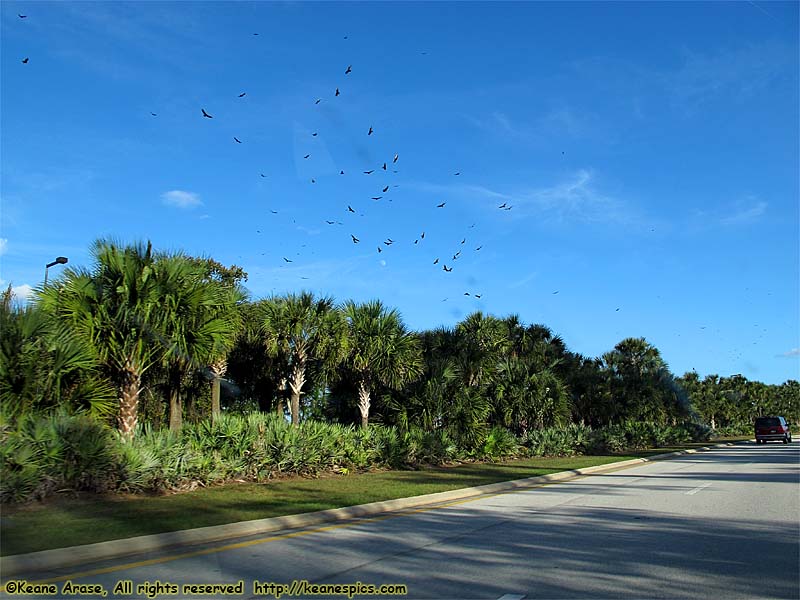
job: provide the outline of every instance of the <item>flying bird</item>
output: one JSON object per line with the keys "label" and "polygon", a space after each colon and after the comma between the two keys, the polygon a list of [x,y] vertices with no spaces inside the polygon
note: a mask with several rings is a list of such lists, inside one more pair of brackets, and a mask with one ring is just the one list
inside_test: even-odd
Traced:
{"label": "flying bird", "polygon": [[379,245],[377,248],[377,252],[380,253],[382,252],[382,249]]}
{"label": "flying bird", "polygon": [[312,137],[316,137],[318,134],[319,133],[316,132],[312,133]]}
{"label": "flying bird", "polygon": [[27,15],[23,15],[18,13],[18,17],[21,19],[23,19],[27,18]]}
{"label": "flying bird", "polygon": [[415,245],[419,243],[419,239],[416,239],[414,242]]}
{"label": "flying bird", "polygon": [[447,272],[450,272],[454,269],[450,268],[449,268],[445,265],[443,265],[443,270]]}
{"label": "flying bird", "polygon": [[267,178],[265,177],[267,176],[262,173],[260,173],[260,176],[263,178]]}
{"label": "flying bird", "polygon": [[344,175],[345,174],[343,170],[341,170],[340,173],[340,175]]}
{"label": "flying bird", "polygon": [[242,142],[238,138],[234,136],[233,138],[237,143],[241,144]]}
{"label": "flying bird", "polygon": [[308,159],[310,156],[310,154],[308,154],[304,156],[304,159]]}
{"label": "flying bird", "polygon": [[460,243],[463,245],[465,243],[465,239],[464,237]]}
{"label": "flying bird", "polygon": [[315,104],[319,104],[321,101],[321,99],[317,99],[315,102]]}
{"label": "flying bird", "polygon": [[[616,308],[615,312],[619,312],[620,310],[620,308]],[[703,329],[705,328],[700,328]]]}
{"label": "flying bird", "polygon": [[459,176],[460,174],[460,172],[458,172],[454,173],[455,176]]}
{"label": "flying bird", "polygon": [[240,94],[239,93],[238,97],[241,98],[245,96],[247,94],[244,92]]}
{"label": "flying bird", "polygon": [[315,183],[315,179],[313,177],[311,180],[312,185],[313,184]]}
{"label": "flying bird", "polygon": [[346,75],[351,73],[352,68],[352,65],[349,65],[346,70],[345,73]]}
{"label": "flying bird", "polygon": [[471,295],[467,292],[465,292],[464,294],[465,296],[469,296]]}
{"label": "flying bird", "polygon": [[376,197],[372,197],[373,200],[379,200],[383,197],[382,196],[378,196]]}
{"label": "flying bird", "polygon": [[557,290],[553,292],[554,295],[559,293],[559,290]]}
{"label": "flying bird", "polygon": [[439,258],[438,259],[437,257],[433,263],[434,265],[438,264],[439,260]]}
{"label": "flying bird", "polygon": [[481,298],[481,295],[475,294],[474,297],[477,298]]}
{"label": "flying bird", "polygon": [[383,188],[382,192],[385,193],[388,191],[389,187],[388,185]]}
{"label": "flying bird", "polygon": [[476,246],[475,251],[477,251],[481,250],[482,246],[482,245],[477,247]]}
{"label": "flying bird", "polygon": [[363,171],[364,174],[368,174],[368,175],[373,173],[374,171],[375,170],[371,170],[367,171]]}
{"label": "flying bird", "polygon": [[288,263],[294,262],[293,261],[285,257],[283,257],[283,260]]}
{"label": "flying bird", "polygon": [[353,209],[349,204],[347,208],[348,212],[350,212],[355,213],[354,209]]}
{"label": "flying bird", "polygon": [[335,92],[335,96],[338,97],[340,94],[339,88],[336,88]]}
{"label": "flying bird", "polygon": [[498,206],[499,210],[500,209],[506,208],[507,204],[507,203],[504,202],[502,205]]}
{"label": "flying bird", "polygon": [[371,135],[373,132],[373,128],[370,126],[369,128],[368,135]]}
{"label": "flying bird", "polygon": [[157,117],[157,114],[153,112],[150,113],[150,114],[155,117],[156,115]]}
{"label": "flying bird", "polygon": [[510,210],[514,207],[512,206],[508,206],[503,210]]}
{"label": "flying bird", "polygon": [[359,243],[360,240],[355,236],[352,234],[350,234],[352,239],[353,243]]}
{"label": "flying bird", "polygon": [[213,118],[213,116],[209,114],[203,109],[201,107],[201,110],[203,117],[208,118]]}
{"label": "flying bird", "polygon": [[423,239],[424,239],[425,235],[425,234],[424,230],[421,234],[420,238]]}
{"label": "flying bird", "polygon": [[387,170],[387,165],[384,161],[382,168],[384,169],[382,170]]}
{"label": "flying bird", "polygon": [[438,205],[437,204],[437,208],[443,208],[445,206],[446,202],[444,202]]}
{"label": "flying bird", "polygon": [[392,162],[395,163],[398,161],[399,155],[397,154],[395,154]]}
{"label": "flying bird", "polygon": [[326,220],[326,223],[330,225],[333,224],[335,224],[335,221]]}
{"label": "flying bird", "polygon": [[271,213],[276,214],[278,214],[278,211],[272,210],[271,209]]}
{"label": "flying bird", "polygon": [[29,58],[28,57],[24,58],[21,62],[24,64],[28,64],[29,60]]}

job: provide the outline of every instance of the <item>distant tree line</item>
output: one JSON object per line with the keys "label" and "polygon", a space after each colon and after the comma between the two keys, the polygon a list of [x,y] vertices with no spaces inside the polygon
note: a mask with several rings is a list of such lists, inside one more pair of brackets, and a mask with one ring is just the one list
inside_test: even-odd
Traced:
{"label": "distant tree line", "polygon": [[692,372],[675,378],[657,349],[643,338],[626,338],[601,357],[591,358],[569,351],[562,339],[543,324],[524,324],[516,314],[502,318],[475,312],[453,327],[417,332],[408,330],[398,312],[379,301],[335,303],[333,299],[305,292],[249,301],[242,286],[248,275],[238,266],[225,267],[212,259],[155,251],[150,243],[124,245],[112,240],[98,240],[92,247],[93,264],[88,268],[68,268],[55,280],[37,289],[34,297],[25,307],[14,303],[9,287],[0,301],[0,410],[4,424],[34,412],[84,413],[117,428],[123,439],[132,440],[142,424],[179,431],[185,421],[196,423],[228,413],[278,413],[297,425],[309,419],[344,425],[378,423],[404,430],[446,431],[462,446],[482,444],[493,429],[500,426],[521,437],[533,431],[576,424],[596,428],[636,421],[668,426],[689,420],[716,428],[747,428],[759,414],[782,414],[796,424],[800,419],[800,384],[793,379],[777,386],[748,380],[741,375],[700,377]]}

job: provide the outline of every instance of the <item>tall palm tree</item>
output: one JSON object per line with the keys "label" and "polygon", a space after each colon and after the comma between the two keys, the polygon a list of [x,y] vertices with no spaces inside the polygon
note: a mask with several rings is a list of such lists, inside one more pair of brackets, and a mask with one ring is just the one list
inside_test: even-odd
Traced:
{"label": "tall palm tree", "polygon": [[[182,255],[162,256],[160,266],[170,263],[168,268],[160,268],[157,272],[162,299],[161,304],[164,318],[163,329],[163,364],[168,375],[167,379],[170,407],[170,429],[179,430],[182,425],[182,413],[181,386],[192,370],[220,361],[232,346],[238,329],[239,317],[236,304],[244,297],[238,289],[205,277],[203,268],[188,257]],[[212,407],[212,418],[215,412]]]}
{"label": "tall palm tree", "polygon": [[341,313],[335,308],[333,299],[329,297],[315,298],[311,292],[303,292],[299,295],[291,294],[281,298],[274,298],[265,304],[265,314],[262,329],[269,355],[274,356],[282,356],[287,367],[286,382],[291,392],[290,400],[292,424],[299,425],[300,399],[303,387],[307,381],[307,372],[312,363],[319,366],[324,370],[332,368],[343,358],[345,348],[343,335],[344,331],[344,324]]}
{"label": "tall palm tree", "polygon": [[464,319],[456,328],[457,365],[463,376],[465,384],[470,387],[475,387],[484,383],[494,373],[503,354],[508,347],[508,341],[507,332],[503,321],[490,315],[484,316],[482,312],[477,311]]}
{"label": "tall palm tree", "polygon": [[161,359],[164,351],[162,330],[163,326],[162,291],[158,282],[170,276],[162,271],[173,268],[171,262],[160,261],[150,242],[123,246],[112,240],[99,239],[93,244],[91,250],[94,261],[93,269],[67,268],[58,281],[39,291],[39,299],[45,308],[71,327],[76,335],[93,346],[99,361],[111,375],[118,389],[118,427],[124,439],[132,439],[137,425],[139,397],[144,373]]}
{"label": "tall palm tree", "polygon": [[397,310],[389,310],[378,300],[360,304],[348,301],[343,308],[348,327],[348,345],[349,349],[344,363],[357,385],[359,411],[363,428],[368,426],[372,391],[378,384],[395,390],[418,377],[422,372],[422,361],[419,340],[417,336],[407,330]]}

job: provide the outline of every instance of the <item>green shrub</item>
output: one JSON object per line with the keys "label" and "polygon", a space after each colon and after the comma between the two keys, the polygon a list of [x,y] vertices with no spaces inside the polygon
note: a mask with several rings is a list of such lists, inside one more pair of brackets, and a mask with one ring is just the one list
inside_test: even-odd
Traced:
{"label": "green shrub", "polygon": [[520,448],[520,444],[514,435],[507,429],[500,427],[494,427],[489,431],[484,440],[481,452],[481,458],[492,460],[506,458],[518,455]]}

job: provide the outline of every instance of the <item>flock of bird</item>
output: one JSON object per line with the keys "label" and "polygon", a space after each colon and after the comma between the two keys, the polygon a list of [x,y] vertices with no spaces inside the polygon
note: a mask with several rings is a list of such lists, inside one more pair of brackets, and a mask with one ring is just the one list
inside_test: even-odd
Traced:
{"label": "flock of bird", "polygon": [[[441,265],[441,272],[446,273],[453,273],[456,262],[461,258],[467,240],[464,236],[453,252],[446,257],[435,256],[431,262],[433,266]],[[388,172],[391,164],[391,173],[398,174],[396,167],[400,159],[399,153],[394,153],[392,158],[373,168],[362,171],[363,175],[369,176],[378,171]],[[378,202],[385,198],[392,186],[398,188],[399,184],[380,184],[378,193],[370,197],[372,201]],[[198,111],[201,119],[214,120],[216,112],[211,107],[201,106]],[[397,242],[389,236],[375,248],[379,255],[392,247]],[[367,125],[365,129],[365,135],[371,138],[378,135],[372,125]],[[353,73],[353,65],[349,63],[343,71],[344,77],[349,78]],[[418,246],[425,240],[425,233],[423,230],[417,238],[413,240],[413,245]],[[333,98],[340,98],[345,87],[341,85],[333,90]],[[349,233],[352,244],[358,244],[362,242],[361,238],[353,233]],[[505,202],[496,207],[499,210],[509,211],[514,207]],[[465,291],[463,295],[480,299],[484,294]],[[342,221],[325,219],[326,225],[343,225]],[[443,201],[435,205],[436,209],[445,210],[447,202]],[[357,214],[356,210],[348,204],[345,211],[349,214]],[[243,144],[243,140],[238,136],[232,136],[234,144]],[[314,100],[313,105],[319,105],[324,101],[324,97],[318,97]],[[247,96],[247,92],[241,91],[237,97],[241,100]],[[26,55],[21,62],[27,66],[31,60]],[[153,111],[148,112],[152,118],[157,118],[160,113]],[[288,263],[294,263],[293,259],[283,256],[283,262]],[[303,155],[303,160],[309,160],[312,155],[310,152]],[[473,252],[482,250],[483,244],[475,246]],[[455,171],[451,175],[455,177],[461,176],[461,171]],[[28,15],[18,14],[19,19],[27,19]],[[258,175],[262,178],[269,177],[261,171]],[[311,135],[316,138],[320,132],[314,131]],[[277,210],[270,210],[271,214],[278,214]],[[340,170],[339,175],[345,175],[345,170]],[[316,179],[311,177],[311,184],[316,183]],[[300,279],[309,279],[304,276]],[[260,35],[253,32],[254,36]],[[346,41],[348,36],[343,36]],[[474,224],[468,228],[474,228]]]}
{"label": "flock of bird", "polygon": [[[441,264],[443,273],[451,273],[454,269],[454,264],[462,255],[462,248],[466,243],[466,238],[463,238],[458,247],[447,260],[437,256],[432,262],[433,266]],[[398,163],[400,156],[395,152],[392,158],[373,168],[362,171],[362,174],[368,176],[381,171],[388,173],[391,165],[391,172],[396,175],[399,171],[394,168]],[[399,184],[379,184],[380,191],[369,198],[376,203],[385,198],[392,187],[399,187]],[[382,243],[376,246],[376,251],[379,255],[396,243],[394,239],[387,237]],[[204,107],[200,107],[200,116],[205,119],[215,119],[214,114]],[[377,135],[376,131],[372,125],[367,125],[365,129],[367,138]],[[362,243],[361,237],[353,233],[349,233],[350,239],[353,244]],[[343,71],[344,77],[349,77],[353,72],[353,65],[349,63]],[[333,98],[339,98],[345,88],[341,86],[334,89]],[[413,245],[420,245],[425,238],[424,231],[413,241]],[[464,295],[480,299],[484,294],[464,291]],[[512,206],[505,202],[496,208],[500,210],[512,210]],[[326,225],[342,225],[342,221],[325,219]],[[355,208],[348,204],[345,209],[348,214],[358,214]],[[324,97],[317,97],[314,101],[313,105],[319,105],[324,101]],[[308,152],[302,155],[303,160],[308,160],[312,158],[312,153]],[[436,205],[436,209],[445,209],[447,202],[442,202]],[[293,259],[283,255],[282,259],[286,263],[294,263]],[[239,137],[233,136],[234,142],[241,144]],[[474,252],[480,251],[483,246],[479,245],[474,248]],[[237,98],[242,98],[246,96],[246,92],[241,92]],[[455,171],[452,176],[461,176],[461,171]],[[320,132],[314,131],[310,136],[317,137]],[[339,175],[345,175],[345,170],[339,170]],[[263,178],[268,177],[262,172],[258,175]],[[316,178],[311,178],[311,184],[316,183]],[[157,116],[157,113],[150,112],[152,116]],[[271,210],[272,215],[279,211]]]}

